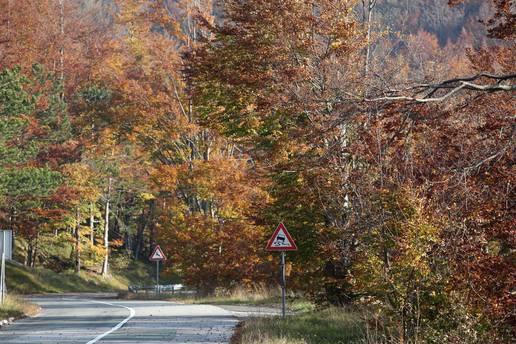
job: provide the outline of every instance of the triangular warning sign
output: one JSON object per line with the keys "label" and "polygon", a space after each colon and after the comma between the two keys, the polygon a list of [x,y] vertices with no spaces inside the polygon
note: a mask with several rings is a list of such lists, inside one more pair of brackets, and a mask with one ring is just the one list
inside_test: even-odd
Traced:
{"label": "triangular warning sign", "polygon": [[150,261],[161,261],[166,260],[166,258],[162,250],[158,244],[149,258]]}
{"label": "triangular warning sign", "polygon": [[297,247],[294,241],[289,233],[283,223],[280,223],[276,229],[272,236],[268,242],[266,249],[269,251],[296,251]]}

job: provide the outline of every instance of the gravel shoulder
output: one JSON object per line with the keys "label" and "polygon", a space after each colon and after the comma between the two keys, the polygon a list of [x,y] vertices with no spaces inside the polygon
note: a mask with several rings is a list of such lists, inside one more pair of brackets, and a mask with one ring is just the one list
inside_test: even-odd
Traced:
{"label": "gravel shoulder", "polygon": [[269,307],[258,306],[246,305],[216,305],[219,307],[229,312],[236,317],[240,318],[255,317],[260,317],[277,316],[281,315],[281,309],[277,308]]}

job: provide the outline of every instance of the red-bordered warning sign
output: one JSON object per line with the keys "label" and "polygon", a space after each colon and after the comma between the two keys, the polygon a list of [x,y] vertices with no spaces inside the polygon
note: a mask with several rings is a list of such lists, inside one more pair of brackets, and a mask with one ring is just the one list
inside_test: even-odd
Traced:
{"label": "red-bordered warning sign", "polygon": [[149,258],[150,261],[163,261],[167,259],[159,245],[157,245]]}
{"label": "red-bordered warning sign", "polygon": [[287,230],[283,223],[280,223],[276,229],[272,236],[268,242],[266,250],[271,251],[295,251],[298,249],[293,239]]}

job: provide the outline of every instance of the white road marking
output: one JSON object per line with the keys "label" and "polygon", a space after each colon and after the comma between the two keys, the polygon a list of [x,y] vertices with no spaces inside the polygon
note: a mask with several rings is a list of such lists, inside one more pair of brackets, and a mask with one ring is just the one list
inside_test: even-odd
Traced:
{"label": "white road marking", "polygon": [[[119,329],[128,322],[131,318],[135,316],[135,310],[129,307],[123,306],[125,305],[114,304],[106,302],[91,300],[85,300],[83,301],[89,302],[103,304],[115,307],[119,307],[127,309],[130,311],[130,315],[122,321],[108,331],[104,333],[99,335],[93,339],[87,342],[86,344],[93,344],[97,342],[101,339],[110,334],[118,330]],[[78,300],[73,300],[76,301]]]}

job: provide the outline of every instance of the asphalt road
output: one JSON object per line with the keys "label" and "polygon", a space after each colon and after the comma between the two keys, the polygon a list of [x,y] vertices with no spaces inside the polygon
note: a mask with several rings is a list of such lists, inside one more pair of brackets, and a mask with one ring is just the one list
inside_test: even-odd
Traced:
{"label": "asphalt road", "polygon": [[68,344],[121,343],[155,344],[172,343],[205,344],[228,343],[238,320],[230,310],[208,305],[187,305],[158,301],[126,301],[111,299],[96,299],[79,296],[44,296],[31,299],[42,307],[42,311],[37,316],[20,320],[0,330],[0,343],[5,344],[55,344],[64,343]]}

